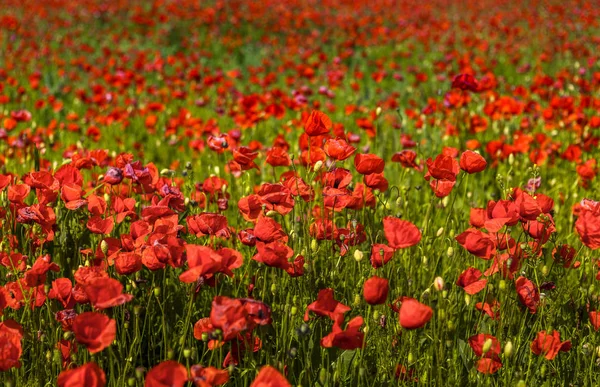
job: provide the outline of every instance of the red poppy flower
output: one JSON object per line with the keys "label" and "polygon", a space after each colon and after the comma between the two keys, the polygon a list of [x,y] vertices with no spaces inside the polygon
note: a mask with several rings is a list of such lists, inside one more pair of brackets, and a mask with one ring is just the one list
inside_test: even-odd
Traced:
{"label": "red poppy flower", "polygon": [[479,302],[475,304],[476,309],[477,309],[483,313],[487,314],[492,320],[498,320],[500,317],[500,303],[494,300],[491,304],[487,302]]}
{"label": "red poppy flower", "polygon": [[485,288],[487,281],[486,279],[480,279],[482,275],[481,271],[475,268],[471,267],[462,272],[455,284],[463,288],[467,294],[473,295],[479,292]]}
{"label": "red poppy flower", "polygon": [[186,219],[189,231],[199,237],[207,235],[228,239],[231,235],[226,218],[224,215],[213,213],[202,213],[201,215],[189,216]]}
{"label": "red poppy flower", "polygon": [[224,384],[228,382],[229,378],[229,374],[227,370],[220,370],[214,367],[205,367],[198,365],[193,365],[190,369],[190,379],[194,384],[195,387],[208,387],[219,386]]}
{"label": "red poppy flower", "polygon": [[596,311],[589,311],[588,314],[589,319],[595,331],[598,331],[600,328],[600,312]]}
{"label": "red poppy flower", "polygon": [[47,296],[51,299],[57,299],[62,304],[64,308],[72,308],[76,303],[72,293],[73,287],[71,280],[67,278],[59,278],[52,282],[52,287]]}
{"label": "red poppy flower", "polygon": [[364,338],[364,333],[359,330],[363,324],[363,319],[361,316],[357,316],[349,321],[345,330],[342,329],[338,321],[334,322],[331,333],[321,339],[321,345],[326,348],[335,347],[346,350],[352,350],[364,347],[363,346]]}
{"label": "red poppy flower", "polygon": [[274,167],[281,166],[291,166],[291,160],[289,154],[287,150],[279,146],[275,146],[266,152],[266,162],[270,165]]}
{"label": "red poppy flower", "polygon": [[595,250],[600,248],[600,209],[590,210],[583,209],[580,214],[575,224],[576,230],[583,244],[591,249]]}
{"label": "red poppy flower", "polygon": [[421,239],[421,234],[419,230],[415,225],[408,221],[386,215],[383,220],[384,233],[390,247],[397,249],[407,248],[418,244]]}
{"label": "red poppy flower", "polygon": [[152,368],[147,374],[145,378],[145,387],[163,387],[167,386],[172,387],[183,387],[188,380],[188,373],[186,367],[174,360],[167,360]]}
{"label": "red poppy flower", "polygon": [[330,118],[325,114],[319,111],[314,110],[316,111],[312,111],[305,123],[304,129],[306,134],[311,137],[323,135],[328,134],[332,127],[332,122]]}
{"label": "red poppy flower", "polygon": [[253,329],[257,325],[265,325],[271,323],[270,313],[271,314],[270,308],[263,303],[258,301],[247,299],[235,299],[222,296],[217,296],[213,299],[210,317],[211,325],[222,330],[223,334],[223,341],[228,341],[233,339],[240,333],[244,331]]}
{"label": "red poppy flower", "polygon": [[14,320],[6,320],[0,323],[0,371],[6,371],[14,367],[17,368],[21,367],[20,359],[22,352],[21,340],[22,340],[24,332],[22,326]]}
{"label": "red poppy flower", "polygon": [[528,279],[524,277],[520,277],[516,280],[515,285],[518,297],[520,302],[529,309],[530,313],[536,313],[538,305],[540,301],[540,296],[537,287]]}
{"label": "red poppy flower", "polygon": [[371,253],[370,260],[371,264],[374,268],[378,268],[383,267],[386,263],[390,261],[394,254],[396,250],[384,244],[373,244],[371,249]]}
{"label": "red poppy flower", "polygon": [[129,294],[122,294],[123,286],[119,280],[107,277],[99,277],[101,278],[96,278],[90,281],[84,286],[84,290],[93,307],[99,309],[105,309],[124,304],[133,299],[133,296]]}
{"label": "red poppy flower", "polygon": [[365,281],[363,288],[363,294],[366,302],[372,305],[384,304],[387,298],[389,289],[389,282],[387,279],[374,276]]}
{"label": "red poppy flower", "polygon": [[88,221],[86,225],[88,229],[93,233],[98,234],[109,234],[112,232],[114,225],[114,221],[112,217],[110,217],[103,219],[99,216],[92,216]]}
{"label": "red poppy flower", "polygon": [[307,306],[304,317],[304,321],[309,321],[309,312],[312,312],[320,316],[326,316],[335,322],[335,321],[342,322],[344,318],[345,313],[351,310],[349,307],[339,302],[334,299],[334,291],[330,288],[319,290],[317,300]]}
{"label": "red poppy flower", "polygon": [[286,380],[284,376],[279,373],[274,367],[267,365],[262,368],[250,386],[251,387],[291,387],[291,384]]}
{"label": "red poppy flower", "polygon": [[437,156],[435,160],[429,158],[426,162],[428,170],[425,176],[425,180],[429,181],[431,177],[438,180],[446,180],[452,182],[456,181],[456,177],[459,172],[459,165],[457,161],[452,157],[442,153]]}
{"label": "red poppy flower", "polygon": [[354,159],[354,164],[357,171],[358,172],[363,175],[367,175],[375,173],[382,173],[384,169],[385,165],[385,161],[377,155],[373,154],[366,154],[358,153]]}
{"label": "red poppy flower", "polygon": [[73,331],[78,342],[83,345],[93,354],[101,351],[110,345],[116,337],[116,321],[103,314],[95,312],[86,312],[78,315],[73,322]]}
{"label": "red poppy flower", "polygon": [[478,257],[488,260],[494,256],[496,249],[494,242],[490,236],[477,229],[469,228],[464,232],[457,236],[455,238],[459,244],[472,254]]}
{"label": "red poppy flower", "polygon": [[73,369],[63,371],[59,374],[57,382],[59,387],[79,387],[83,386],[90,387],[104,387],[106,384],[106,377],[104,372],[94,361]]}
{"label": "red poppy flower", "polygon": [[120,252],[114,260],[115,271],[121,275],[128,275],[140,271],[142,268],[142,258],[140,254],[133,252]]}
{"label": "red poppy flower", "polygon": [[457,75],[453,80],[451,87],[460,89],[464,91],[477,92],[479,91],[479,84],[477,80],[470,74],[465,73]]}
{"label": "red poppy flower", "polygon": [[399,313],[399,321],[401,326],[405,329],[416,329],[422,327],[430,320],[433,315],[433,310],[428,306],[421,303],[415,299],[406,297],[403,298]]}
{"label": "red poppy flower", "polygon": [[328,139],[325,143],[323,148],[325,153],[331,158],[338,161],[346,160],[348,158],[356,151],[356,148],[350,145],[343,139]]}
{"label": "red poppy flower", "polygon": [[211,275],[219,271],[223,265],[223,257],[208,246],[203,246],[190,244],[186,244],[185,248],[189,269],[181,274],[180,274],[179,279],[185,283],[191,283],[197,281],[199,277],[204,276]]}
{"label": "red poppy flower", "polygon": [[463,152],[460,158],[460,168],[464,171],[470,174],[477,173],[482,171],[486,169],[487,164],[486,160],[479,154],[472,151],[468,150]]}
{"label": "red poppy flower", "polygon": [[258,152],[255,151],[248,147],[243,146],[236,148],[233,152],[234,161],[240,166],[242,170],[248,170],[253,168],[260,169],[257,165],[253,160],[258,156]]}
{"label": "red poppy flower", "polygon": [[[469,338],[469,344],[473,350],[477,357],[481,357],[477,363],[477,368],[479,372],[486,374],[492,374],[498,371],[502,366],[499,355],[501,350],[500,342],[494,336],[487,334],[478,334]],[[484,353],[483,348],[487,340],[490,340],[492,344],[488,351]]]}
{"label": "red poppy flower", "polygon": [[539,355],[544,354],[546,359],[553,360],[557,356],[559,352],[568,352],[572,346],[570,341],[560,342],[560,333],[557,331],[553,331],[552,334],[547,334],[546,331],[540,331],[534,340],[531,345],[531,349],[534,354]]}
{"label": "red poppy flower", "polygon": [[392,162],[398,162],[405,168],[412,168],[416,170],[420,170],[420,166],[416,162],[417,153],[412,150],[403,150],[403,151],[396,153],[392,156]]}

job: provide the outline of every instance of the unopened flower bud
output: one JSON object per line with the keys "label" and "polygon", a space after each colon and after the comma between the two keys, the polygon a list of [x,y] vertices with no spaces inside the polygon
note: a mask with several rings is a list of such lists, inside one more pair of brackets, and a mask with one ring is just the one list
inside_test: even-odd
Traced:
{"label": "unopened flower bud", "polygon": [[102,253],[106,256],[107,254],[108,256],[109,247],[108,242],[106,240],[102,240],[100,245]]}
{"label": "unopened flower bud", "polygon": [[322,167],[323,166],[323,162],[320,160],[318,160],[315,164],[313,168],[314,172],[318,172]]}
{"label": "unopened flower bud", "polygon": [[355,250],[354,253],[354,259],[358,262],[360,262],[364,257],[364,256],[363,252],[359,250]]}
{"label": "unopened flower bud", "polygon": [[437,291],[441,291],[444,289],[445,283],[443,278],[439,276],[434,279],[434,287]]}
{"label": "unopened flower bud", "polygon": [[507,341],[504,347],[504,355],[505,357],[509,357],[512,356],[513,350],[513,345],[511,341]]}
{"label": "unopened flower bud", "polygon": [[483,348],[482,346],[482,351],[484,354],[488,352],[491,348],[493,343],[491,339],[489,337],[484,343]]}

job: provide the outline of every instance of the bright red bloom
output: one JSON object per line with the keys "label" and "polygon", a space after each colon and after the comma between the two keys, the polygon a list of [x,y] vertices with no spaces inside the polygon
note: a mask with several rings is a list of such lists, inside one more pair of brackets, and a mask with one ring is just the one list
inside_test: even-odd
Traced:
{"label": "bright red bloom", "polygon": [[145,378],[145,387],[163,387],[167,386],[172,387],[183,387],[188,380],[188,373],[186,367],[174,360],[167,360],[152,368],[147,374]]}
{"label": "bright red bloom", "polygon": [[520,277],[516,280],[515,285],[518,297],[520,302],[529,309],[530,313],[536,313],[540,300],[539,292],[536,286],[528,279],[524,277]]}
{"label": "bright red bloom", "polygon": [[486,169],[487,164],[486,160],[479,154],[472,151],[468,150],[463,152],[460,158],[460,168],[464,171],[470,174],[477,173],[482,171]]}
{"label": "bright red bloom", "polygon": [[553,331],[552,334],[547,334],[546,331],[540,331],[534,340],[531,345],[531,349],[534,354],[539,355],[545,355],[545,359],[552,360],[557,356],[559,352],[568,352],[572,346],[570,341],[560,342],[560,333],[557,331]]}
{"label": "bright red bloom", "polygon": [[350,310],[350,308],[334,299],[334,291],[330,288],[319,290],[317,300],[307,306],[304,317],[304,321],[309,321],[309,312],[312,312],[320,316],[326,316],[335,322],[337,321],[341,323],[344,318],[344,314]]}
{"label": "bright red bloom", "polygon": [[326,348],[335,347],[346,350],[352,350],[363,347],[364,338],[364,334],[359,330],[363,324],[363,319],[361,316],[357,316],[348,322],[346,329],[343,331],[338,321],[334,322],[333,328],[331,333],[321,339],[321,345]]}
{"label": "bright red bloom", "polygon": [[105,309],[124,304],[133,299],[133,296],[129,294],[122,294],[123,286],[119,280],[107,277],[102,277],[98,278],[91,279],[84,287],[84,290],[93,307],[99,309]]}
{"label": "bright red bloom", "polygon": [[600,312],[596,311],[589,311],[588,314],[589,319],[595,331],[598,331],[600,328]]}
{"label": "bright red bloom", "polygon": [[473,75],[465,73],[457,75],[453,80],[451,87],[460,89],[464,91],[477,92],[479,91],[479,83]]}
{"label": "bright red bloom", "polygon": [[366,154],[358,153],[354,159],[354,164],[357,171],[358,172],[363,175],[367,175],[375,173],[382,173],[384,169],[385,165],[385,161],[378,156],[374,154]]}
{"label": "bright red bloom", "polygon": [[323,148],[325,153],[331,158],[335,160],[340,161],[344,160],[350,157],[356,150],[356,148],[350,145],[343,139],[328,139],[325,143]]}
{"label": "bright red bloom", "polygon": [[189,231],[198,237],[201,237],[207,235],[228,239],[231,235],[230,230],[229,229],[227,219],[224,215],[213,213],[201,213],[203,214],[192,216],[188,216],[186,220]]}
{"label": "bright red bloom", "polygon": [[305,123],[304,129],[306,134],[311,137],[323,135],[328,134],[332,127],[332,122],[330,118],[325,114],[319,111],[313,110]]}
{"label": "bright red bloom", "polygon": [[269,307],[261,302],[249,299],[235,299],[222,296],[217,296],[213,299],[210,317],[211,325],[222,330],[223,334],[223,340],[228,341],[234,339],[239,334],[244,331],[251,330],[257,325],[266,325],[271,323],[271,311]]}
{"label": "bright red bloom", "polygon": [[488,260],[492,258],[497,250],[494,242],[490,236],[475,228],[470,228],[454,238],[459,244],[472,254],[478,257]]}
{"label": "bright red bloom", "polygon": [[284,376],[279,373],[274,367],[267,365],[262,368],[250,386],[251,387],[291,387],[291,384],[286,380]]}
{"label": "bright red bloom", "polygon": [[79,367],[63,371],[59,374],[57,382],[59,387],[103,387],[106,385],[106,377],[104,372],[95,362],[90,362]]}
{"label": "bright red bloom", "polygon": [[386,215],[383,220],[384,233],[390,247],[397,249],[407,248],[418,244],[421,239],[421,234],[419,230],[415,225],[408,221]]}
{"label": "bright red bloom", "polygon": [[435,160],[429,158],[426,162],[428,170],[424,178],[429,181],[430,177],[439,180],[446,180],[454,183],[459,172],[459,165],[457,161],[452,157],[442,153],[437,156]]}
{"label": "bright red bloom", "polygon": [[600,209],[591,210],[583,209],[582,210],[575,224],[576,230],[583,244],[594,250],[600,248]]}
{"label": "bright red bloom", "polygon": [[6,320],[0,323],[0,371],[6,371],[14,367],[17,368],[21,367],[20,359],[22,352],[21,340],[22,340],[24,333],[22,326],[14,320]]}
{"label": "bright red bloom", "polygon": [[77,316],[73,322],[73,330],[76,339],[79,343],[84,345],[92,354],[99,352],[111,345],[116,336],[116,321],[103,314],[95,312],[86,312]]}
{"label": "bright red bloom", "polygon": [[399,322],[403,329],[416,329],[425,325],[433,316],[433,310],[428,306],[421,303],[415,299],[406,297],[402,301],[399,312]]}
{"label": "bright red bloom", "polygon": [[229,374],[227,370],[220,370],[214,367],[205,367],[198,365],[193,365],[190,369],[190,379],[196,387],[210,387],[222,385],[228,382],[229,378]]}
{"label": "bright red bloom", "polygon": [[386,263],[390,261],[394,254],[396,250],[384,244],[373,244],[371,249],[371,253],[370,260],[371,264],[374,268],[378,268],[383,267]]}
{"label": "bright red bloom", "polygon": [[[475,353],[480,358],[477,363],[477,368],[479,372],[486,374],[492,374],[498,371],[502,366],[499,355],[501,350],[500,342],[494,336],[487,334],[478,334],[469,338],[469,344]],[[491,340],[492,345],[488,351],[484,353],[483,348],[487,340]]]}
{"label": "bright red bloom", "polygon": [[363,288],[363,294],[366,302],[372,305],[384,304],[387,298],[389,289],[389,282],[387,279],[374,276],[365,281]]}
{"label": "bright red bloom", "polygon": [[486,279],[480,279],[482,275],[481,271],[475,268],[471,267],[462,272],[455,284],[463,288],[467,294],[473,295],[479,292],[485,288],[487,281]]}

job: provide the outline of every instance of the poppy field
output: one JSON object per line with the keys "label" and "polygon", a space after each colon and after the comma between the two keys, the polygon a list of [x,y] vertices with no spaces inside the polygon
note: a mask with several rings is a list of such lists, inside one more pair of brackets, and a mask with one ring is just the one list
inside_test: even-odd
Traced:
{"label": "poppy field", "polygon": [[508,1],[193,0],[2,0],[0,11],[0,380],[6,387],[31,386],[242,386],[265,387],[306,386],[595,386],[600,382],[600,145],[600,3],[580,0]]}

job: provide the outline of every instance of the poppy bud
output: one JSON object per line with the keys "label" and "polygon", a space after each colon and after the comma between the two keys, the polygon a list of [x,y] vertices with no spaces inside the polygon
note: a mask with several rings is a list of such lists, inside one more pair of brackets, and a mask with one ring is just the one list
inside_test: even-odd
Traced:
{"label": "poppy bud", "polygon": [[172,359],[174,358],[174,353],[173,349],[168,349],[167,352],[167,359],[171,360]]}
{"label": "poppy bud", "polygon": [[492,339],[488,338],[484,343],[482,349],[482,353],[485,354],[491,349],[493,343]]}
{"label": "poppy bud", "polygon": [[354,300],[353,304],[356,306],[360,305],[361,299],[360,295],[356,294],[354,298]]}
{"label": "poppy bud", "polygon": [[354,255],[354,257],[355,261],[359,262],[363,259],[364,255],[362,251],[358,250],[355,250]]}
{"label": "poppy bud", "polygon": [[298,310],[296,306],[292,306],[290,313],[293,317],[294,316],[296,315]]}
{"label": "poppy bud", "polygon": [[467,306],[469,306],[471,301],[471,297],[470,295],[465,293],[464,299]]}
{"label": "poppy bud", "polygon": [[315,252],[318,250],[318,244],[316,239],[312,239],[311,244],[310,246],[312,251]]}
{"label": "poppy bud", "polygon": [[49,363],[52,360],[53,356],[51,351],[47,351],[46,354],[46,359]]}
{"label": "poppy bud", "polygon": [[127,383],[129,387],[132,387],[136,385],[136,381],[135,378],[132,377],[128,378],[128,379]]}
{"label": "poppy bud", "polygon": [[434,287],[437,291],[441,291],[444,289],[445,283],[443,278],[439,276],[434,279]]}
{"label": "poppy bud", "polygon": [[376,322],[379,318],[379,313],[376,309],[373,313],[373,318]]}
{"label": "poppy bud", "polygon": [[145,367],[137,367],[135,370],[135,375],[137,379],[142,380],[143,380],[144,376]]}
{"label": "poppy bud", "polygon": [[327,384],[328,374],[327,370],[325,368],[321,368],[319,372],[319,380],[320,384],[324,386],[325,385]]}
{"label": "poppy bud", "polygon": [[100,245],[102,253],[106,256],[107,255],[109,250],[109,246],[106,240],[102,240]]}
{"label": "poppy bud", "polygon": [[155,287],[153,290],[153,294],[157,297],[159,297],[161,293],[161,291],[160,287]]}
{"label": "poppy bud", "polygon": [[315,163],[315,164],[313,168],[314,172],[318,172],[322,167],[323,165],[323,161],[319,160]]}
{"label": "poppy bud", "polygon": [[512,355],[513,349],[513,345],[511,341],[509,341],[505,344],[504,351],[504,356],[508,358],[509,357]]}
{"label": "poppy bud", "polygon": [[407,359],[408,363],[411,364],[413,363],[415,359],[414,360],[414,356],[412,352],[409,352]]}
{"label": "poppy bud", "polygon": [[378,106],[376,109],[375,114],[376,112],[376,116],[379,116],[381,114],[382,110],[382,108]]}
{"label": "poppy bud", "polygon": [[502,291],[506,290],[507,284],[506,286],[506,281],[504,280],[500,280],[499,285],[499,289]]}
{"label": "poppy bud", "polygon": [[270,290],[273,295],[275,294],[277,289],[277,286],[274,282],[271,286]]}
{"label": "poppy bud", "polygon": [[519,380],[515,386],[516,387],[527,387],[527,385],[525,381],[523,380]]}
{"label": "poppy bud", "polygon": [[436,237],[441,237],[439,236],[443,235],[444,231],[444,227],[440,227],[437,232],[436,235]]}
{"label": "poppy bud", "polygon": [[447,251],[447,255],[448,257],[452,257],[454,254],[454,249],[451,245],[450,247],[448,247]]}
{"label": "poppy bud", "polygon": [[547,276],[549,272],[549,269],[545,264],[542,268],[542,274],[545,278]]}
{"label": "poppy bud", "polygon": [[123,325],[125,329],[128,329],[130,325],[128,321],[125,321]]}
{"label": "poppy bud", "polygon": [[277,216],[278,212],[273,210],[269,210],[266,214],[266,216],[271,217]]}
{"label": "poppy bud", "polygon": [[190,359],[191,354],[191,350],[187,348],[183,350],[183,354],[184,358],[188,359],[189,357]]}

